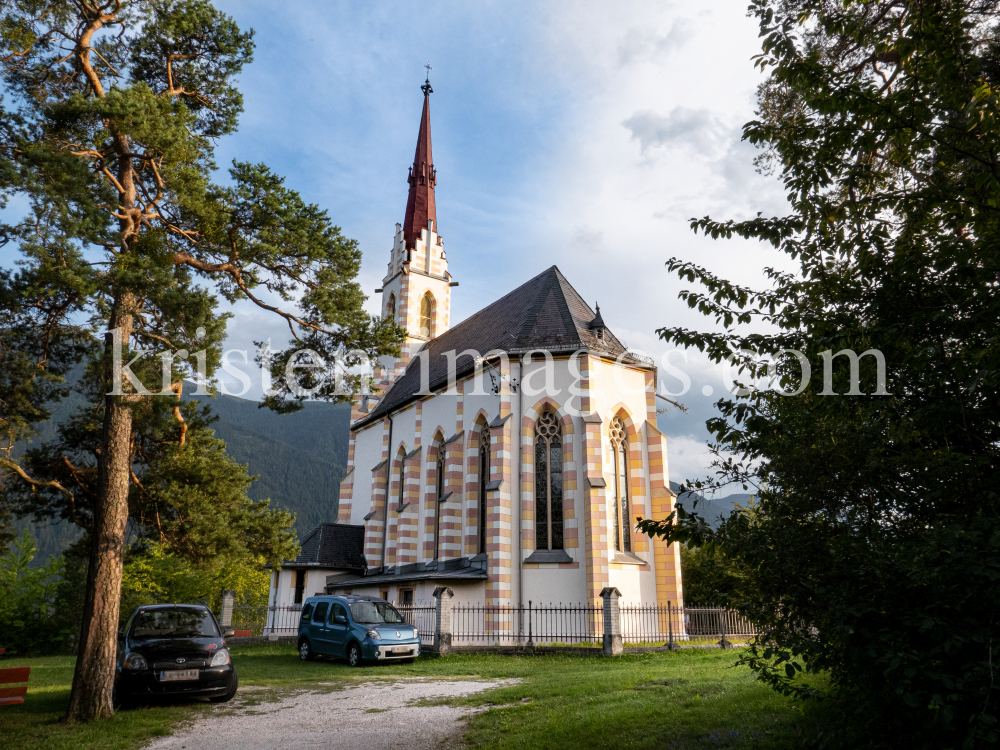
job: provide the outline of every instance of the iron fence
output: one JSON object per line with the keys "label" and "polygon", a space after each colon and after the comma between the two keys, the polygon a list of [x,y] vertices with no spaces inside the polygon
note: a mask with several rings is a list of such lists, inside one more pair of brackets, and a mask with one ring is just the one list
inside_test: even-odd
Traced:
{"label": "iron fence", "polygon": [[456,605],[452,607],[452,645],[509,645],[513,644],[566,645],[597,644],[603,640],[603,608],[585,605],[539,604],[530,601],[527,606],[473,605]]}
{"label": "iron fence", "polygon": [[624,605],[620,607],[621,631],[624,645],[631,646],[666,645],[673,642],[745,642],[757,632],[745,617],[720,607],[681,607],[668,604],[663,606],[651,605]]}
{"label": "iron fence", "polygon": [[436,605],[419,604],[417,605],[396,605],[396,608],[405,620],[416,628],[423,644],[433,644],[436,625]]}
{"label": "iron fence", "polygon": [[234,605],[231,626],[238,636],[296,635],[298,631],[298,625],[303,605],[279,606],[248,606]]}
{"label": "iron fence", "polygon": [[[500,605],[452,605],[452,645],[601,645],[604,634],[604,610],[602,606],[529,603],[522,606]],[[668,605],[620,605],[619,610],[620,631],[624,646],[661,646],[676,642],[707,645],[721,642],[742,643],[755,635],[755,629],[745,617],[720,607],[683,607]],[[297,634],[302,605],[256,607],[234,605],[231,626],[239,636],[284,636]],[[415,626],[423,643],[433,645],[436,625],[436,605],[396,605],[405,621]]]}

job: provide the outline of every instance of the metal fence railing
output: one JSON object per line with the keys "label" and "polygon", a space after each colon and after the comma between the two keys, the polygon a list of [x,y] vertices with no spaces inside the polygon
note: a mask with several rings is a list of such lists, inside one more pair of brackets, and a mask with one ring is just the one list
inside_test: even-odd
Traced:
{"label": "metal fence railing", "polygon": [[234,605],[231,626],[238,636],[296,635],[298,631],[298,625],[303,605],[279,606],[248,606]]}
{"label": "metal fence railing", "polygon": [[[451,607],[452,645],[457,646],[526,645],[585,646],[601,645],[604,634],[604,607],[591,605],[539,604],[530,602],[524,606],[456,604]],[[619,628],[624,646],[664,646],[672,643],[709,644],[722,643],[745,643],[756,634],[755,628],[745,617],[720,607],[681,607],[673,605],[623,605],[618,606]],[[302,605],[248,607],[234,605],[231,626],[239,636],[284,636],[297,634]],[[403,618],[417,628],[422,642],[429,645],[434,643],[436,623],[436,605],[420,603],[415,605],[395,605]]]}
{"label": "metal fence railing", "polygon": [[427,605],[422,603],[415,605],[396,605],[396,608],[406,621],[415,626],[423,644],[433,644],[436,625],[436,605]]}
{"label": "metal fence railing", "polygon": [[525,644],[564,645],[597,644],[603,640],[603,608],[584,605],[538,605],[530,601],[527,606],[457,605],[452,607],[452,645],[494,645]]}
{"label": "metal fence railing", "polygon": [[672,642],[718,642],[724,640],[731,642],[745,642],[757,632],[745,617],[720,607],[681,607],[669,605],[624,605],[620,607],[621,632],[624,644],[630,646],[665,645]]}

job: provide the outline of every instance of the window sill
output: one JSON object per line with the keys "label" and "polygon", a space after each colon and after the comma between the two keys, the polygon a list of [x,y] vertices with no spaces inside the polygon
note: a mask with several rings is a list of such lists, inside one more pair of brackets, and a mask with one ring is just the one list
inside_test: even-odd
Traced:
{"label": "window sill", "polygon": [[565,550],[557,549],[553,550],[535,550],[529,557],[524,560],[525,563],[572,563],[572,559]]}
{"label": "window sill", "polygon": [[613,563],[625,564],[646,565],[647,563],[645,560],[632,553],[626,552],[618,552],[616,551],[611,561]]}

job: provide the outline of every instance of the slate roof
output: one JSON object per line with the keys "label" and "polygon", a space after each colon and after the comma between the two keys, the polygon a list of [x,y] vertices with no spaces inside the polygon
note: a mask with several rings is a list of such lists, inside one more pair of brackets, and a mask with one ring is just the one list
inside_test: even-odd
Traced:
{"label": "slate roof", "polygon": [[385,573],[379,568],[368,569],[363,576],[353,577],[349,574],[333,575],[327,577],[326,590],[328,594],[343,588],[386,583],[393,584],[427,580],[453,581],[458,580],[486,580],[488,576],[486,555],[482,554],[474,557],[465,557],[444,561],[425,563],[414,563],[390,567]]}
{"label": "slate roof", "polygon": [[[601,339],[589,328],[596,314],[554,265],[537,276],[426,344],[429,373],[429,387],[432,392],[445,386],[448,379],[448,359],[444,353],[473,349],[483,354],[496,349],[512,355],[525,353],[534,349],[544,349],[554,353],[569,353],[583,349],[613,357],[626,353],[625,347],[610,330],[605,330]],[[360,427],[372,422],[414,400],[421,387],[422,355],[413,358],[402,375],[389,388],[372,412],[353,426]],[[467,355],[457,357],[456,376],[460,379],[474,371],[474,359]],[[626,357],[630,364],[649,366],[644,362]]]}
{"label": "slate roof", "polygon": [[364,571],[367,566],[364,550],[364,526],[333,523],[321,523],[300,540],[301,552],[297,559],[284,563],[289,567],[308,567],[335,568]]}

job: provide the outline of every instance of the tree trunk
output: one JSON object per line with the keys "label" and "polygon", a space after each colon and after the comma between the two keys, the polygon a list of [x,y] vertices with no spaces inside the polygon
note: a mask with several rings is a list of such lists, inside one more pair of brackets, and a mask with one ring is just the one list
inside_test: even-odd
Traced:
{"label": "tree trunk", "polygon": [[[98,490],[94,516],[81,637],[66,721],[71,722],[109,718],[113,715],[112,690],[114,680],[123,565],[123,551],[128,515],[131,458],[132,402],[136,396],[106,396],[102,449],[99,458]],[[130,292],[119,296],[111,321],[111,328],[121,328],[124,358],[132,330],[135,299]],[[106,362],[110,365],[113,347],[108,333],[105,352]]]}

